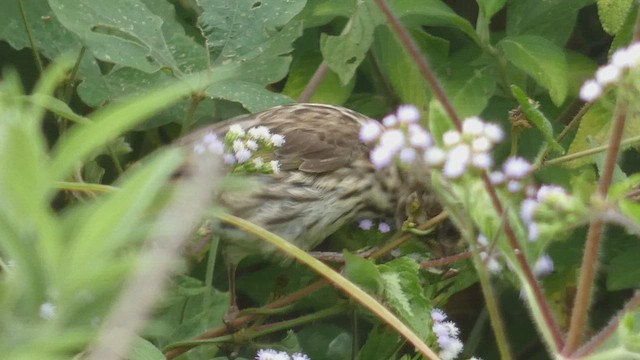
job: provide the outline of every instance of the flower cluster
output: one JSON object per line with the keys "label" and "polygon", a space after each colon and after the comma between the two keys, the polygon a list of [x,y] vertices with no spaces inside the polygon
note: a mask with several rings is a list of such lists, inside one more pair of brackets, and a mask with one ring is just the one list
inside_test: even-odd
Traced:
{"label": "flower cluster", "polygon": [[[375,225],[373,220],[371,219],[366,218],[359,221],[358,224],[359,227],[364,230],[371,230],[374,226]],[[383,221],[380,221],[377,226],[378,231],[383,234],[388,233],[391,231],[391,226],[387,223]]]}
{"label": "flower cluster", "polygon": [[245,131],[241,126],[236,124],[230,127],[222,140],[215,133],[211,132],[207,133],[201,140],[195,144],[193,150],[198,154],[211,153],[222,156],[226,164],[232,166],[235,173],[263,173],[267,174],[278,173],[280,165],[277,160],[266,161],[265,158],[270,156],[274,149],[284,145],[285,139],[283,135],[270,133],[269,129],[263,126],[252,127]]}
{"label": "flower cluster", "polygon": [[432,327],[432,332],[436,335],[438,344],[440,348],[439,357],[443,360],[452,360],[458,357],[458,355],[463,351],[463,344],[458,337],[459,333],[459,330],[453,321],[446,321],[447,317],[445,313],[442,310],[434,308],[431,313],[431,317],[433,322]]}
{"label": "flower cluster", "polygon": [[544,185],[539,188],[536,193],[522,202],[520,210],[520,214],[524,222],[528,226],[529,241],[535,241],[542,236],[546,237],[560,231],[566,230],[568,224],[576,223],[583,217],[586,209],[583,203],[578,199],[570,195],[561,187],[554,185]]}
{"label": "flower cluster", "polygon": [[295,353],[290,356],[285,352],[281,351],[281,352],[271,349],[260,349],[257,353],[255,360],[310,360],[310,357],[308,355],[300,353]]}
{"label": "flower cluster", "polygon": [[444,175],[449,178],[457,178],[463,175],[468,167],[479,169],[487,169],[491,167],[493,162],[490,152],[494,145],[503,139],[504,134],[500,127],[492,123],[486,123],[477,117],[471,117],[464,120],[461,132],[454,130],[447,131],[442,138],[443,146],[439,147],[434,142],[431,134],[418,124],[420,116],[418,109],[410,105],[404,105],[399,107],[396,113],[387,116],[383,119],[381,124],[373,120],[369,121],[362,126],[360,132],[360,139],[366,144],[376,144],[370,153],[370,159],[374,166],[379,169],[389,166],[396,159],[405,164],[411,164],[415,161],[421,161],[430,167],[438,168],[442,167]]}
{"label": "flower cluster", "polygon": [[622,76],[625,70],[636,67],[640,61],[640,43],[635,43],[626,48],[621,48],[615,51],[611,58],[611,62],[602,66],[596,71],[595,78],[586,81],[581,88],[580,93],[580,98],[584,101],[591,102],[599,98],[602,94],[606,86],[616,83]]}

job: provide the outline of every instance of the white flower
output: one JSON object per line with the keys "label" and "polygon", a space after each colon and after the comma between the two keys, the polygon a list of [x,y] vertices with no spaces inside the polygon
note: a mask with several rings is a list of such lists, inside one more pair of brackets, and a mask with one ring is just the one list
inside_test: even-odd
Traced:
{"label": "white flower", "polygon": [[377,169],[381,169],[386,167],[390,165],[393,160],[394,155],[390,150],[385,147],[378,145],[370,153],[370,159],[372,163]]}
{"label": "white flower", "polygon": [[431,312],[431,317],[434,322],[441,322],[447,319],[447,315],[441,310],[437,308],[433,308]]}
{"label": "white flower", "polygon": [[233,148],[234,152],[238,152],[243,150],[247,150],[245,145],[243,141],[239,140],[235,140],[232,145],[232,150]]}
{"label": "white flower", "polygon": [[368,120],[360,127],[359,136],[360,140],[366,143],[370,143],[378,138],[382,132],[382,128],[379,123],[373,120]]}
{"label": "white flower", "polygon": [[551,198],[560,199],[564,200],[567,198],[567,194],[565,190],[561,187],[556,185],[544,185],[539,188],[535,198],[540,202],[543,202]]}
{"label": "white flower", "polygon": [[480,118],[476,116],[467,118],[463,121],[462,130],[463,134],[473,136],[478,136],[482,134],[484,126],[484,124]]}
{"label": "white flower", "polygon": [[413,123],[417,122],[420,118],[420,112],[415,106],[411,105],[402,105],[398,107],[397,116],[398,120],[402,123]]}
{"label": "white flower", "polygon": [[620,67],[611,64],[607,64],[607,65],[600,67],[596,72],[595,78],[598,83],[603,86],[614,83],[618,81],[620,77],[622,72]]}
{"label": "white flower", "polygon": [[500,171],[495,171],[490,174],[489,177],[490,180],[493,185],[497,185],[501,184],[506,180],[506,176]]}
{"label": "white flower", "polygon": [[358,226],[362,229],[365,230],[370,230],[373,226],[373,221],[370,219],[363,219],[358,222]]}
{"label": "white flower", "polygon": [[56,306],[53,303],[49,302],[46,302],[40,305],[39,314],[42,319],[46,320],[50,320],[56,317],[57,310]]}
{"label": "white flower", "polygon": [[440,166],[444,161],[446,157],[446,152],[439,148],[434,146],[427,149],[424,153],[423,157],[426,164],[430,166]]}
{"label": "white flower", "polygon": [[269,166],[271,170],[272,173],[277,174],[280,172],[280,165],[279,161],[275,160],[273,160],[269,162]]}
{"label": "white flower", "polygon": [[309,356],[305,354],[299,353],[294,353],[292,356],[292,360],[311,360]]}
{"label": "white flower", "polygon": [[554,265],[553,261],[549,255],[545,254],[539,258],[536,262],[534,266],[533,272],[536,277],[542,277],[548,275],[552,273],[554,269]]}
{"label": "white flower", "polygon": [[450,333],[448,328],[444,323],[440,322],[435,322],[432,328],[433,333],[438,337],[448,337]]}
{"label": "white flower", "polygon": [[489,169],[493,164],[493,160],[489,154],[485,152],[482,153],[472,154],[471,162],[473,166],[479,169]]}
{"label": "white flower", "polygon": [[276,147],[281,147],[283,146],[285,142],[285,138],[283,135],[279,134],[273,134],[270,139],[272,145]]}
{"label": "white flower", "polygon": [[416,150],[413,148],[403,148],[400,152],[399,157],[400,161],[406,164],[410,164],[411,163],[415,160],[416,156]]}
{"label": "white flower", "polygon": [[517,180],[509,180],[507,184],[507,190],[510,192],[515,193],[521,191],[523,186],[521,182]]}
{"label": "white flower", "polygon": [[449,130],[443,134],[442,141],[443,139],[443,144],[448,147],[451,147],[459,143],[461,139],[461,136],[459,132],[455,130]]}
{"label": "white flower", "polygon": [[625,68],[629,67],[633,65],[630,57],[627,48],[620,48],[614,52],[611,58],[611,64],[617,67],[621,68]]}
{"label": "white flower", "polygon": [[413,146],[419,148],[424,149],[431,145],[432,145],[432,140],[430,134],[421,127],[415,124],[411,124],[408,129],[409,131],[409,143]]}
{"label": "white flower", "polygon": [[235,152],[235,157],[238,163],[244,163],[250,159],[252,155],[252,152],[245,148],[242,148]]}
{"label": "white flower", "polygon": [[262,158],[261,157],[257,157],[252,160],[253,165],[258,169],[260,169],[264,166],[264,162]]}
{"label": "white flower", "polygon": [[258,127],[253,127],[248,130],[248,133],[251,138],[258,140],[270,140],[271,136],[270,130],[267,127],[263,126],[256,126]]}
{"label": "white flower", "polygon": [[640,43],[638,42],[637,42],[632,44],[627,48],[627,52],[629,67],[635,67],[640,60]]}
{"label": "white flower", "polygon": [[237,124],[236,124],[229,126],[228,134],[230,134],[239,137],[243,137],[245,136],[245,132],[241,126]]}
{"label": "white flower", "polygon": [[251,151],[255,151],[258,150],[259,146],[257,142],[254,140],[247,140],[245,144],[247,148],[251,150]]}
{"label": "white flower", "polygon": [[398,120],[396,116],[392,114],[385,116],[382,121],[383,125],[387,127],[393,127],[397,125],[398,124]]}
{"label": "white flower", "polygon": [[528,175],[532,168],[530,163],[526,159],[519,157],[509,157],[503,165],[503,170],[506,177],[512,179],[522,179]]}
{"label": "white flower", "polygon": [[532,242],[536,241],[539,237],[540,233],[539,232],[539,228],[537,224],[532,222],[528,226],[528,233],[529,241]]}
{"label": "white flower", "polygon": [[580,99],[586,102],[591,102],[595,100],[600,97],[603,92],[603,88],[597,81],[593,80],[587,80],[582,86],[580,90]]}
{"label": "white flower", "polygon": [[491,150],[492,143],[491,142],[487,137],[483,136],[479,136],[472,141],[471,145],[474,152],[486,152],[490,150]]}
{"label": "white flower", "polygon": [[257,360],[290,360],[290,359],[289,355],[285,352],[278,352],[272,349],[260,349],[257,354],[255,358]]}
{"label": "white flower", "polygon": [[483,234],[479,234],[477,238],[477,240],[478,244],[482,246],[486,246],[488,245],[488,241],[487,237]]}
{"label": "white flower", "polygon": [[471,153],[469,146],[465,144],[460,144],[454,148],[447,154],[447,158],[444,165],[443,172],[444,176],[450,178],[457,178],[463,175],[469,162]]}
{"label": "white flower", "polygon": [[400,150],[405,144],[405,135],[401,130],[397,129],[391,129],[386,131],[381,135],[380,140],[380,146],[387,148],[390,152],[394,153]]}
{"label": "white flower", "polygon": [[504,133],[500,126],[496,124],[492,123],[487,123],[484,125],[483,132],[484,136],[494,143],[496,143],[501,142],[504,138]]}
{"label": "white flower", "polygon": [[456,359],[463,349],[463,346],[462,342],[458,339],[454,339],[447,347],[442,349],[439,354],[439,357],[443,360],[452,360]]}

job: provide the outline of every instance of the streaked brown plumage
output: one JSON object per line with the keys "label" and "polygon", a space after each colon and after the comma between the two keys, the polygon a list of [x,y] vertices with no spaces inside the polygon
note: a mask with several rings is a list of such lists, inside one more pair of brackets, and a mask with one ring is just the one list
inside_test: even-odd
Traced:
{"label": "streaked brown plumage", "polygon": [[[285,145],[275,150],[273,157],[281,163],[281,171],[277,174],[249,174],[256,184],[247,190],[220,193],[219,202],[232,213],[279,235],[303,249],[311,249],[344,225],[362,218],[396,218],[400,224],[405,217],[405,205],[410,195],[422,198],[425,193],[414,186],[414,182],[399,167],[393,166],[381,171],[375,169],[368,159],[369,147],[359,140],[360,126],[368,117],[345,108],[327,105],[305,103],[280,106],[255,114],[238,117],[201,129],[181,140],[182,145],[191,146],[212,131],[222,138],[231,125],[237,124],[246,129],[256,126],[265,126],[275,133],[285,135]],[[227,261],[234,265],[247,255],[259,253],[268,256],[274,255],[275,249],[237,229],[222,227],[222,234]]]}

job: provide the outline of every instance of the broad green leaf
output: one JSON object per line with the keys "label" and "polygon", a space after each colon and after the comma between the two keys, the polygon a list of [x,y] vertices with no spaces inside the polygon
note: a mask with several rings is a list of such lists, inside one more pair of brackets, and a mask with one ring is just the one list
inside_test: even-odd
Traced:
{"label": "broad green leaf", "polygon": [[395,0],[388,2],[395,14],[405,22],[412,25],[435,26],[451,27],[460,30],[477,43],[480,43],[479,39],[472,24],[463,17],[457,14],[441,0]]}
{"label": "broad green leaf", "polygon": [[47,57],[51,59],[71,50],[79,50],[81,45],[77,37],[60,23],[54,14],[46,0],[23,0],[21,1],[4,1],[0,13],[0,39],[4,39],[13,47],[18,50],[31,46],[19,8],[19,2],[23,4],[27,21],[36,45],[39,51]]}
{"label": "broad green leaf", "polygon": [[159,349],[146,339],[137,336],[132,349],[127,359],[130,360],[162,360],[166,359],[165,355]]}
{"label": "broad green leaf", "polygon": [[[298,98],[302,93],[306,87],[323,60],[320,52],[312,43],[310,38],[300,38],[299,47],[295,50],[293,62],[284,88],[282,93],[294,99]],[[308,102],[342,105],[350,96],[355,84],[355,79],[352,79],[347,85],[342,85],[336,73],[329,69],[326,75],[320,83]]]}
{"label": "broad green leaf", "polygon": [[632,8],[633,0],[597,0],[599,18],[604,30],[611,35],[616,35],[623,25]]}
{"label": "broad green leaf", "polygon": [[77,35],[94,56],[103,61],[135,68],[147,72],[154,72],[162,68],[167,68],[175,72],[179,72],[176,62],[163,35],[161,28],[163,23],[163,19],[154,14],[140,0],[116,0],[109,2],[98,0],[49,0],[51,7],[59,21],[68,29]]}
{"label": "broad green leaf", "polygon": [[557,46],[564,46],[571,35],[573,31],[579,10],[595,1],[596,0],[549,0],[541,1],[519,0],[511,0],[507,10],[507,20],[506,33],[508,37],[521,35],[538,36],[543,38],[553,43]]}
{"label": "broad green leaf", "polygon": [[[376,32],[376,36],[372,50],[376,58],[376,60],[386,77],[387,82],[391,85],[403,103],[412,104],[423,109],[427,107],[430,96],[430,92],[429,85],[424,79],[417,67],[414,60],[410,58],[405,49],[401,45],[393,33],[386,27],[380,27]],[[448,45],[442,41],[426,35],[422,38],[424,44],[428,44],[425,51],[427,55],[440,56],[445,57],[448,50]]]}
{"label": "broad green leaf", "polygon": [[76,166],[78,161],[82,161],[94,153],[107,142],[117,137],[121,132],[131,128],[144,120],[153,113],[169,106],[181,97],[208,85],[237,75],[237,67],[233,66],[220,67],[210,73],[196,74],[163,88],[158,89],[99,110],[92,117],[93,123],[73,128],[69,131],[65,141],[57,145],[53,152],[51,168],[53,179],[61,180]]}
{"label": "broad green leaf", "polygon": [[345,273],[348,278],[368,292],[372,294],[379,294],[384,288],[384,282],[378,269],[372,261],[353,255],[345,250],[344,255],[346,264],[345,265]]}
{"label": "broad green leaf", "polygon": [[309,28],[321,26],[326,24],[337,17],[343,17],[347,18],[351,16],[353,8],[355,7],[356,0],[307,0],[307,4],[295,19],[303,21],[305,28]]}
{"label": "broad green leaf", "polygon": [[535,125],[537,129],[541,132],[546,142],[556,151],[562,154],[565,152],[564,148],[555,140],[552,124],[538,108],[534,101],[529,98],[524,91],[515,85],[511,85],[511,89],[512,93],[520,105],[520,107],[529,121]]}
{"label": "broad green leaf", "polygon": [[375,28],[384,22],[384,18],[380,13],[376,5],[370,0],[358,1],[351,17],[340,35],[336,36],[322,34],[320,40],[320,47],[325,61],[332,70],[338,74],[342,84],[346,85],[353,77],[357,68],[363,60],[373,41]]}
{"label": "broad green leaf", "polygon": [[563,50],[544,38],[538,36],[524,35],[504,38],[497,44],[502,50],[506,59],[518,68],[532,77],[539,84],[548,90],[551,98],[555,105],[559,106],[564,102],[568,90],[566,60]]}
{"label": "broad green leaf", "polygon": [[400,340],[397,335],[384,326],[376,326],[368,333],[365,343],[358,354],[357,359],[361,360],[378,359],[393,359],[392,354],[396,351]]}

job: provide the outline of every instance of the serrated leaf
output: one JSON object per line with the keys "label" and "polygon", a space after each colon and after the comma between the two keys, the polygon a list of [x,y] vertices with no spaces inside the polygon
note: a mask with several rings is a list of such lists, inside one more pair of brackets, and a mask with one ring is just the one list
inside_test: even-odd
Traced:
{"label": "serrated leaf", "polygon": [[385,299],[395,310],[399,314],[406,320],[409,319],[413,315],[409,301],[401,285],[401,282],[399,274],[394,272],[383,272],[381,276],[384,288],[383,294]]}
{"label": "serrated leaf", "polygon": [[566,60],[563,50],[548,40],[538,36],[524,35],[519,36],[507,37],[500,41],[498,45],[502,50],[506,59],[515,66],[529,75],[539,84],[548,90],[551,98],[556,106],[560,106],[564,101],[566,97],[568,88],[566,69]]}
{"label": "serrated leaf", "polygon": [[371,261],[352,254],[346,251],[344,252],[345,262],[345,273],[348,278],[368,292],[372,294],[378,294],[383,290],[384,284],[383,280],[379,271],[375,264]]}
{"label": "serrated leaf", "polygon": [[163,19],[157,16],[138,0],[116,0],[109,2],[98,0],[48,0],[57,18],[65,27],[76,35],[95,57],[104,61],[134,68],[147,72],[154,72],[162,68],[169,68],[176,72],[180,71],[163,35],[162,29]]}
{"label": "serrated leaf", "polygon": [[371,0],[365,0],[363,1],[358,1],[351,17],[342,33],[338,36],[334,36],[322,34],[320,40],[320,48],[325,61],[332,70],[338,74],[342,84],[347,84],[352,78],[356,70],[364,58],[373,41],[374,29],[385,21],[377,7]]}
{"label": "serrated leaf", "polygon": [[529,97],[524,92],[524,91],[515,85],[511,85],[511,89],[512,93],[520,105],[523,112],[529,121],[535,125],[537,129],[541,132],[545,140],[553,149],[562,154],[564,154],[565,150],[556,140],[554,136],[552,124]]}
{"label": "serrated leaf", "polygon": [[623,25],[632,8],[633,0],[598,0],[597,3],[600,21],[604,30],[611,35],[616,35]]}

